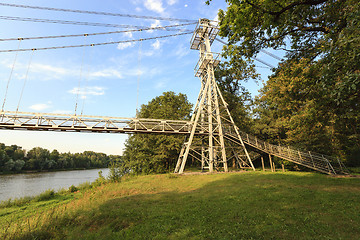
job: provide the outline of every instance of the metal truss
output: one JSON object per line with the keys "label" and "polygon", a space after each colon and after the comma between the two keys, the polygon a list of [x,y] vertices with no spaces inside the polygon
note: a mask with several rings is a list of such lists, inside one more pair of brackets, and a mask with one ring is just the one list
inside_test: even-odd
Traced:
{"label": "metal truss", "polygon": [[190,121],[174,120],[150,119],[132,118],[110,117],[79,115],[56,114],[46,113],[16,112],[10,111],[0,112],[0,129],[27,130],[52,131],[81,132],[121,133],[157,133],[180,134],[189,133],[189,129],[191,129],[191,125]]}
{"label": "metal truss", "polygon": [[[200,19],[193,36],[191,40],[191,49],[198,50],[200,54],[198,63],[195,68],[195,76],[200,78],[202,86],[197,101],[191,121],[192,125],[191,133],[187,137],[180,152],[174,173],[183,173],[187,160],[189,156],[201,161],[202,169],[209,169],[209,173],[221,168],[226,172],[228,171],[227,161],[230,159],[229,154],[239,155],[234,150],[233,143],[227,143],[225,136],[225,127],[236,133],[238,141],[237,147],[242,146],[240,148],[247,158],[247,163],[254,171],[255,169],[249,154],[236,127],[229,111],[226,103],[217,85],[214,74],[214,69],[219,63],[218,54],[211,53],[211,45],[215,38],[218,32],[218,27],[214,25],[209,19]],[[198,127],[203,129],[208,134],[204,137],[195,137]]]}
{"label": "metal truss", "polygon": [[[0,129],[5,130],[25,130],[44,131],[67,132],[83,132],[106,133],[123,133],[127,134],[136,133],[161,134],[184,134],[190,136],[192,129],[194,132],[194,136],[192,144],[192,151],[188,154],[195,159],[202,161],[204,170],[209,163],[208,153],[203,143],[208,140],[209,132],[209,126],[204,124],[200,125],[193,129],[194,121],[151,119],[125,118],[117,117],[88,116],[86,115],[78,116],[74,115],[43,113],[18,112],[12,111],[4,111],[0,113]],[[241,142],[250,150],[249,154],[254,161],[260,155],[269,154],[324,173],[333,174],[346,173],[347,171],[345,167],[339,159],[311,152],[305,152],[289,147],[270,144],[255,137],[240,131],[236,126],[226,123],[222,123],[224,139],[230,142],[226,146],[227,162],[235,158],[240,167],[251,168],[248,161]],[[213,148],[216,158],[221,149],[217,146]],[[221,169],[220,163],[215,161],[214,165],[214,169]],[[217,136],[219,132],[214,130],[214,135]],[[212,129],[216,129],[215,123]]]}

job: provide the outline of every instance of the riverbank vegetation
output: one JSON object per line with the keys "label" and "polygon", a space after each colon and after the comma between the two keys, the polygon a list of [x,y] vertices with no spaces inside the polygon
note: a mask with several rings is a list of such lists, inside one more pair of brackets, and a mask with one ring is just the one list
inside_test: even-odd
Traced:
{"label": "riverbank vegetation", "polygon": [[[223,91],[237,125],[242,129],[274,144],[289,145],[307,151],[312,151],[341,158],[350,167],[360,166],[360,37],[360,4],[358,0],[340,1],[335,0],[309,1],[258,0],[246,1],[229,0],[227,8],[219,11],[220,36],[228,42],[222,50],[223,62],[218,69],[218,82]],[[276,67],[271,69],[273,73],[268,79],[261,79],[254,65],[265,67],[258,62],[254,62],[254,58],[264,60],[264,54],[272,57],[265,61]],[[264,85],[257,97],[253,100],[243,86],[243,81],[253,81],[250,79],[263,80]],[[206,2],[211,5],[211,0]]]}
{"label": "riverbank vegetation", "polygon": [[49,150],[39,147],[34,148],[29,151],[25,151],[21,146],[14,145],[8,146],[0,142],[0,173],[12,173],[28,171],[42,171],[72,169],[107,168],[111,162],[117,162],[120,160],[120,156],[112,155],[109,156],[103,153],[98,153],[91,151],[86,151],[82,153],[59,153],[56,149],[50,152]]}
{"label": "riverbank vegetation", "polygon": [[360,195],[360,178],[336,178],[314,173],[302,173],[240,172],[242,173],[177,175],[169,174],[125,177],[119,182],[104,182],[98,186],[81,188],[74,191],[69,190],[54,194],[51,198],[34,201],[18,206],[0,207],[0,239],[174,239],[297,239],[358,239],[360,235],[360,206],[358,202]]}

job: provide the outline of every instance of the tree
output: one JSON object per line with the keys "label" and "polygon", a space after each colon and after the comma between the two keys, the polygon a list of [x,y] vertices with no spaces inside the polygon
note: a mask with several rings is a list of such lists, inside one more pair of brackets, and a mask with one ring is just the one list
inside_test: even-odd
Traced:
{"label": "tree", "polygon": [[26,163],[28,164],[27,168],[35,170],[39,170],[48,169],[48,162],[50,158],[50,154],[49,150],[41,148],[42,147],[35,147],[28,152],[27,156],[30,160]]}
{"label": "tree", "polygon": [[227,106],[232,116],[237,127],[244,131],[250,132],[252,123],[251,112],[252,99],[250,94],[247,90],[241,83],[246,82],[250,78],[258,79],[258,75],[254,71],[254,69],[245,69],[246,63],[242,62],[243,64],[235,67],[231,66],[228,62],[224,62],[217,67],[215,71],[215,78],[222,94],[225,100],[228,105]]}
{"label": "tree", "polygon": [[21,160],[19,160],[19,159],[15,161],[14,166],[15,171],[21,171],[25,164],[25,161]]}
{"label": "tree", "polygon": [[10,159],[5,163],[4,168],[4,170],[7,171],[12,171],[15,165],[15,162],[11,159]]}
{"label": "tree", "polygon": [[[125,145],[125,150],[122,158],[121,159],[121,170],[123,173],[144,174],[165,172],[173,169],[174,167],[183,142],[183,136],[167,135],[158,135],[136,134],[129,137]],[[146,105],[142,105],[139,114],[139,118],[171,119],[176,120],[188,120],[190,116],[192,105],[187,99],[186,95],[180,93],[176,94],[173,92],[165,92],[161,95],[153,99]]]}
{"label": "tree", "polygon": [[[259,134],[279,143],[291,143],[310,150],[314,149],[326,153],[344,157],[355,156],[360,153],[360,104],[360,37],[360,2],[353,0],[294,0],[290,1],[280,0],[246,0],[242,1],[228,0],[229,6],[226,11],[220,10],[219,14],[220,24],[220,35],[228,38],[229,44],[224,47],[224,55],[228,58],[231,66],[245,62],[256,55],[263,48],[285,49],[286,53],[285,58],[269,79],[257,100],[257,115],[255,131]],[[250,70],[253,66],[250,61],[245,68]]]}

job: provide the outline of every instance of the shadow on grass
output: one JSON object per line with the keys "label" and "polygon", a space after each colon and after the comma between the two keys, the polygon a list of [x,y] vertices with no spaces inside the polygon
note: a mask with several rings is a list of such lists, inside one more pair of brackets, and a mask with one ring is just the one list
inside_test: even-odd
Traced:
{"label": "shadow on grass", "polygon": [[[334,239],[360,239],[360,206],[357,202],[360,198],[360,180],[334,179],[318,174],[279,174],[244,173],[244,174],[229,174],[200,188],[187,192],[176,191],[120,196],[106,201],[101,204],[95,204],[91,210],[79,210],[51,220],[46,224],[32,231],[19,233],[10,238],[17,239],[47,239],[52,238],[65,239]],[[167,178],[164,174],[163,181],[172,181],[174,185],[184,176],[177,178]],[[197,177],[191,176],[189,180],[196,181]]]}

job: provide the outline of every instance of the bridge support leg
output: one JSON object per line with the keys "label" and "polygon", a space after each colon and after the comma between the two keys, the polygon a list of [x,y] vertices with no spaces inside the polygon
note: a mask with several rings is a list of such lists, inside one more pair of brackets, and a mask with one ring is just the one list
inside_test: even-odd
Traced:
{"label": "bridge support leg", "polygon": [[274,172],[272,159],[270,153],[269,156],[269,160],[270,164],[271,172]]}
{"label": "bridge support leg", "polygon": [[263,156],[261,156],[262,167],[263,171],[265,171],[264,162]]}

